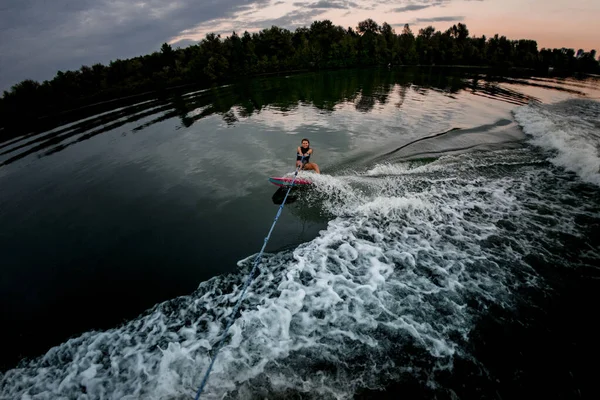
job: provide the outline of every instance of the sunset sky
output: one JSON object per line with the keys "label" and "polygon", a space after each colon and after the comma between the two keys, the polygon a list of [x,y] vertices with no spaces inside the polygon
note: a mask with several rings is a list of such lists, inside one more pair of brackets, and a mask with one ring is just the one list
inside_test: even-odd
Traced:
{"label": "sunset sky", "polygon": [[600,0],[410,0],[406,1],[340,0],[153,0],[144,1],[128,0],[56,0],[52,1],[30,0],[4,0],[0,6],[0,90],[6,90],[19,81],[29,79],[41,81],[52,78],[58,70],[73,70],[96,63],[108,64],[112,59],[133,57],[157,51],[164,42],[183,47],[202,39],[206,33],[213,32],[228,35],[234,30],[240,34],[245,30],[252,32],[275,25],[293,30],[300,26],[308,26],[314,20],[330,19],[334,24],[346,27],[356,27],[358,22],[370,17],[380,24],[387,22],[399,32],[405,23],[409,23],[415,35],[419,28],[431,25],[442,32],[459,21],[466,24],[472,36],[501,34],[511,39],[536,39],[539,47],[564,47],[587,50],[600,49]]}

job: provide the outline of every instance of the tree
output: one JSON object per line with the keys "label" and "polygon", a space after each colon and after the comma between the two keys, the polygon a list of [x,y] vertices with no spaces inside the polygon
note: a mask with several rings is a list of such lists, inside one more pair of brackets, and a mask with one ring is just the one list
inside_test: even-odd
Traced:
{"label": "tree", "polygon": [[435,28],[432,26],[428,26],[428,27],[420,29],[419,32],[419,36],[426,40],[430,40],[435,32]]}
{"label": "tree", "polygon": [[163,68],[174,68],[175,64],[175,54],[172,48],[169,44],[165,43],[163,43],[161,47],[161,54],[162,64]]}
{"label": "tree", "polygon": [[224,56],[219,54],[215,54],[209,58],[207,66],[204,68],[204,72],[210,79],[214,81],[219,79],[223,77],[229,66],[229,64],[227,60]]}
{"label": "tree", "polygon": [[459,23],[458,25],[454,25],[450,28],[447,31],[451,37],[459,42],[464,43],[468,37],[469,36],[469,32],[465,24]]}
{"label": "tree", "polygon": [[172,58],[174,53],[172,48],[169,44],[165,43],[163,43],[161,47],[161,52],[165,57]]}
{"label": "tree", "polygon": [[409,24],[405,24],[403,28],[402,32],[399,38],[400,56],[400,62],[406,64],[412,65],[418,63],[418,56],[416,48],[415,37],[411,29],[410,28]]}
{"label": "tree", "polygon": [[371,19],[369,17],[369,19],[359,22],[357,29],[359,33],[365,35],[363,34],[370,33],[375,34],[379,31],[379,27],[377,23]]}

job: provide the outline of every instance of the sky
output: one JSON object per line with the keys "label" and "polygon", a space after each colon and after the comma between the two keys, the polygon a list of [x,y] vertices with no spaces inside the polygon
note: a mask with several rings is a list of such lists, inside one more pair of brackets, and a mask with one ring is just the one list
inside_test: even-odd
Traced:
{"label": "sky", "polygon": [[355,28],[359,21],[371,18],[381,25],[385,21],[400,32],[404,23],[409,23],[414,33],[418,34],[418,29],[431,25],[442,31],[459,22],[466,24],[472,36],[492,36],[497,33],[512,39],[537,39],[539,49],[548,48],[600,49],[600,1],[596,0],[307,0],[13,0],[3,0],[0,4],[0,91],[7,90],[13,85],[25,79],[41,81],[52,79],[58,70],[78,70],[82,65],[107,64],[112,60],[129,58],[158,51],[162,43],[169,43],[176,47],[185,47],[200,40],[208,33],[212,32],[227,36],[234,30],[239,33],[255,32],[273,25],[292,30],[301,26],[308,26],[315,20],[329,19],[336,25]]}

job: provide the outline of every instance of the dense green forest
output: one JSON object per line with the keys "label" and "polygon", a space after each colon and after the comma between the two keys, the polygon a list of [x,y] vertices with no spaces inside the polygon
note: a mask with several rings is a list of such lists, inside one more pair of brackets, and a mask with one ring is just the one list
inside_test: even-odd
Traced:
{"label": "dense green forest", "polygon": [[167,88],[187,84],[206,86],[247,76],[288,71],[357,67],[412,65],[445,65],[491,67],[502,71],[514,68],[528,69],[533,72],[569,74],[575,72],[600,73],[600,69],[595,50],[587,52],[570,49],[538,49],[535,40],[510,40],[503,36],[485,37],[470,37],[466,25],[459,23],[442,32],[431,26],[421,29],[416,36],[406,24],[399,34],[387,23],[380,25],[370,19],[358,23],[357,29],[335,26],[330,20],[316,21],[308,27],[302,27],[292,31],[274,26],[256,33],[233,34],[223,39],[219,35],[209,34],[198,44],[176,49],[165,43],[158,52],[130,59],[111,61],[108,66],[100,64],[84,66],[75,71],[59,71],[52,80],[41,83],[31,80],[25,80],[15,85],[0,98],[0,120],[4,129],[16,128],[24,122],[42,116],[103,101],[150,91],[163,91]]}

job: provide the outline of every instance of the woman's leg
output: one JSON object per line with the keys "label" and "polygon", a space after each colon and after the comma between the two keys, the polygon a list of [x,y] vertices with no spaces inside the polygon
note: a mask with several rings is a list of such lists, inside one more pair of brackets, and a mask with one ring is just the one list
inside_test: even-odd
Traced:
{"label": "woman's leg", "polygon": [[320,170],[317,164],[313,163],[306,163],[304,167],[305,170],[313,170],[317,173],[320,174]]}

